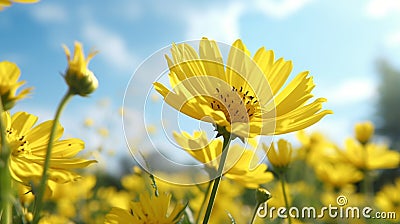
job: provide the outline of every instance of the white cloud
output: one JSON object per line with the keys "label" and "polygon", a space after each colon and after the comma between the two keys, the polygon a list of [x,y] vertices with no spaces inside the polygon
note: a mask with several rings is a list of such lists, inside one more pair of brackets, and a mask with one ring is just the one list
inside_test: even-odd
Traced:
{"label": "white cloud", "polygon": [[261,12],[265,15],[274,18],[279,19],[287,17],[298,11],[311,2],[313,0],[284,0],[280,1],[272,0],[256,0],[250,1],[246,4],[242,2],[236,1],[231,2],[225,5],[215,4],[216,5],[211,5],[206,9],[202,8],[186,9],[187,14],[183,14],[184,19],[187,20],[188,29],[185,36],[189,39],[197,39],[204,36],[220,41],[225,42],[230,44],[236,39],[240,37],[240,29],[239,24],[241,16],[247,13]]}
{"label": "white cloud", "polygon": [[224,12],[221,12],[220,7],[215,7],[209,8],[205,10],[187,10],[187,13],[183,16],[187,17],[188,28],[186,34],[186,38],[191,39],[198,39],[204,36],[209,38],[228,43],[232,43],[236,39],[239,37],[239,19],[242,14],[244,10],[244,5],[238,1],[224,7]]}
{"label": "white cloud", "polygon": [[47,4],[41,4],[37,7],[33,7],[32,13],[33,17],[38,21],[44,23],[59,23],[66,22],[68,18],[67,12],[65,8],[61,5],[51,3]]}
{"label": "white cloud", "polygon": [[389,47],[396,47],[400,46],[400,31],[398,31],[393,33],[392,33],[387,36],[385,40],[386,45]]}
{"label": "white cloud", "polygon": [[353,126],[355,123],[360,121],[359,118],[354,118],[347,116],[337,116],[333,115],[329,115],[325,117],[320,121],[314,125],[306,129],[308,133],[318,132],[321,133],[330,140],[337,144],[339,146],[343,146],[345,139],[353,135]]}
{"label": "white cloud", "polygon": [[392,14],[399,14],[400,12],[400,1],[396,0],[370,0],[366,6],[366,14],[371,17],[374,18],[383,18]]}
{"label": "white cloud", "polygon": [[129,21],[134,21],[140,18],[144,14],[144,10],[142,5],[140,1],[124,1],[120,3],[115,5],[112,9],[115,14],[120,16],[124,19],[128,20]]}
{"label": "white cloud", "polygon": [[275,18],[284,18],[289,16],[303,8],[306,5],[312,2],[312,0],[279,0],[281,1],[273,0],[256,0],[254,3],[254,9],[262,12],[266,15]]}
{"label": "white cloud", "polygon": [[113,32],[99,25],[92,23],[86,25],[83,29],[83,33],[84,37],[88,39],[88,41],[95,45],[96,49],[102,53],[100,55],[105,58],[107,62],[111,64],[114,67],[125,70],[133,70],[138,60],[129,50],[124,39],[116,33]]}
{"label": "white cloud", "polygon": [[336,87],[330,90],[324,95],[330,101],[328,102],[337,105],[346,105],[357,102],[373,98],[377,95],[377,88],[375,84],[372,80],[364,78],[360,78],[356,79],[350,79],[340,84],[336,85]]}

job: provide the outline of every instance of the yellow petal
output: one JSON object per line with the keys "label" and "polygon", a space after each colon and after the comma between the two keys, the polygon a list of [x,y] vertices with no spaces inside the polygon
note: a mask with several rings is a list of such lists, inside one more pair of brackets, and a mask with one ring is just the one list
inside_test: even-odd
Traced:
{"label": "yellow petal", "polygon": [[105,216],[105,224],[112,224],[131,223],[135,223],[135,220],[131,214],[126,210],[120,208],[114,207],[113,207],[109,213]]}
{"label": "yellow petal", "polygon": [[22,136],[27,135],[28,132],[38,120],[38,117],[35,116],[31,114],[29,114],[25,112],[17,112],[12,116],[12,120],[13,124],[12,123],[13,128],[17,131],[18,134]]}
{"label": "yellow petal", "polygon": [[[33,148],[48,144],[48,142],[50,134],[51,127],[53,123],[53,121],[52,120],[41,123],[32,129],[26,134],[26,138],[29,142],[31,148]],[[63,128],[59,123],[56,127],[56,129],[54,139],[55,141],[59,139],[63,134]]]}

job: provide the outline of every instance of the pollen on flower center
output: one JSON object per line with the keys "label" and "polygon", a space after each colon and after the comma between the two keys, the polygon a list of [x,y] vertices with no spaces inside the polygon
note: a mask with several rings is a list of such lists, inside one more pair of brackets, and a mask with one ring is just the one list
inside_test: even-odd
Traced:
{"label": "pollen on flower center", "polygon": [[31,153],[31,148],[30,150],[29,142],[27,141],[25,136],[18,136],[13,129],[8,129],[7,131],[6,129],[7,139],[13,156],[17,156],[21,154],[27,154]]}
{"label": "pollen on flower center", "polygon": [[258,101],[255,96],[249,95],[249,91],[244,91],[244,87],[237,88],[233,86],[230,91],[223,91],[216,87],[216,93],[214,99],[211,103],[212,109],[223,112],[230,123],[239,122],[248,122],[254,115],[256,111],[256,106]]}

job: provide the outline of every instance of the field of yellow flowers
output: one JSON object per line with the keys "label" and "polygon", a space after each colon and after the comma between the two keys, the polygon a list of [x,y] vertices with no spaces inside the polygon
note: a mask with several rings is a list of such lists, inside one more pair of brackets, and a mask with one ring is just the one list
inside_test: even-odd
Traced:
{"label": "field of yellow flowers", "polygon": [[[385,169],[397,169],[400,163],[400,154],[386,145],[374,141],[374,124],[368,121],[354,124],[354,137],[345,140],[341,146],[325,137],[323,133],[309,133],[303,129],[316,124],[326,116],[335,116],[333,111],[322,108],[326,98],[314,98],[312,91],[315,86],[312,78],[307,71],[301,72],[292,79],[288,80],[293,68],[293,62],[275,56],[274,51],[262,47],[251,53],[240,39],[231,44],[227,56],[222,53],[218,42],[204,38],[199,40],[196,47],[189,43],[173,44],[165,58],[168,65],[168,75],[166,81],[159,80],[151,84],[157,93],[170,108],[195,120],[199,120],[214,128],[212,140],[204,131],[195,130],[191,133],[178,130],[172,131],[173,141],[182,149],[179,153],[190,155],[204,173],[195,172],[151,170],[155,162],[146,160],[146,148],[135,149],[135,143],[130,143],[133,158],[142,157],[131,169],[131,173],[120,177],[116,185],[106,183],[93,166],[106,161],[93,159],[93,154],[86,153],[87,149],[94,148],[78,138],[63,136],[64,128],[59,121],[63,111],[74,98],[88,96],[96,90],[99,84],[95,74],[89,69],[89,61],[96,60],[97,50],[84,54],[84,46],[76,41],[73,48],[63,45],[67,61],[63,76],[67,89],[54,112],[54,119],[37,124],[38,117],[26,111],[10,112],[13,107],[26,97],[34,97],[31,86],[27,87],[18,65],[9,61],[0,61],[0,129],[1,133],[0,166],[0,223],[139,223],[143,224],[198,223],[400,223],[400,177],[378,189],[374,188],[378,175]],[[16,3],[31,3],[36,1],[0,1],[0,8]],[[288,133],[296,133],[296,142],[279,136]],[[84,125],[89,129],[96,121],[87,119]],[[105,138],[109,130],[103,129],[98,134]],[[180,181],[171,181],[161,177],[169,177]],[[121,110],[121,117],[130,111]],[[267,141],[261,136],[274,137]]]}

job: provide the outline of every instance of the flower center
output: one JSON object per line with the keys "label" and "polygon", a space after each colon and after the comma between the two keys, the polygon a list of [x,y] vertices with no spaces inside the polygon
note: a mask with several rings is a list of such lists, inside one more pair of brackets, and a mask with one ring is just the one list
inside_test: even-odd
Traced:
{"label": "flower center", "polygon": [[230,123],[239,122],[248,122],[253,117],[256,110],[256,106],[258,101],[253,95],[249,95],[249,91],[244,91],[243,87],[237,88],[233,86],[232,87],[231,91],[222,91],[218,88],[215,88],[217,92],[211,104],[212,109],[223,112]]}
{"label": "flower center", "polygon": [[17,156],[23,154],[29,154],[31,153],[31,149],[29,145],[29,142],[27,141],[25,136],[20,136],[12,129],[11,129],[6,130],[6,131],[8,143],[11,150],[13,156]]}

